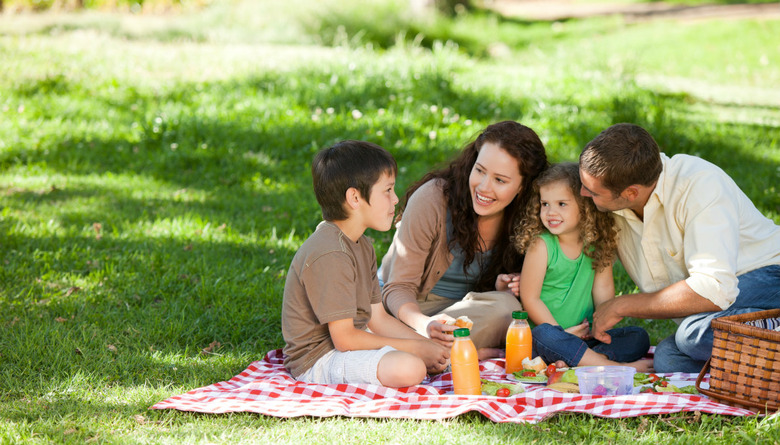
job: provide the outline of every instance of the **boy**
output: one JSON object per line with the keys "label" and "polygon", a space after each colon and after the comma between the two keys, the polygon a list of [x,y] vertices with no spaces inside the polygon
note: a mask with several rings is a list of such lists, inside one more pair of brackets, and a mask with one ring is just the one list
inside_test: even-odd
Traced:
{"label": "boy", "polygon": [[285,366],[297,380],[320,384],[366,383],[395,387],[404,387],[422,383],[427,371],[440,372],[447,366],[449,352],[446,348],[423,337],[385,311],[382,304],[377,274],[377,260],[371,241],[363,234],[367,228],[386,232],[392,227],[395,205],[399,202],[394,190],[397,165],[392,156],[378,145],[360,141],[343,141],[318,153],[312,164],[313,186],[324,220],[304,243],[293,258],[285,284],[282,313],[282,330],[285,341]]}

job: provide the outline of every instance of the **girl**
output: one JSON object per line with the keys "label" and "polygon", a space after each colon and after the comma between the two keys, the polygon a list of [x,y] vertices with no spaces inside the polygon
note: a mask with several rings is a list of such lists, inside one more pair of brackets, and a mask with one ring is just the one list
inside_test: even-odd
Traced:
{"label": "girl", "polygon": [[382,261],[379,276],[383,283],[382,296],[388,311],[423,335],[448,347],[452,344],[454,327],[446,322],[462,316],[468,316],[473,323],[471,339],[480,350],[480,359],[503,355],[502,345],[512,312],[521,308],[518,299],[509,292],[495,292],[495,278],[498,274],[516,270],[521,266],[521,259],[511,246],[510,238],[525,205],[531,195],[531,184],[538,174],[548,166],[544,146],[534,130],[513,121],[505,121],[490,125],[446,167],[429,173],[409,188],[400,211],[393,241]]}
{"label": "girl", "polygon": [[581,187],[578,164],[561,162],[541,174],[534,184],[534,191],[538,196],[526,206],[523,222],[516,230],[515,245],[526,256],[520,276],[501,276],[497,279],[496,288],[509,288],[515,295],[519,295],[532,323],[536,325],[532,331],[534,353],[549,363],[561,360],[570,366],[611,365],[628,365],[644,373],[652,370],[652,359],[642,359],[649,349],[649,336],[644,329],[631,326],[607,331],[613,338],[609,344],[593,339],[589,329],[594,307],[615,297],[612,268],[616,248],[616,234],[611,213],[603,213],[597,210],[591,200],[581,196],[579,191]]}

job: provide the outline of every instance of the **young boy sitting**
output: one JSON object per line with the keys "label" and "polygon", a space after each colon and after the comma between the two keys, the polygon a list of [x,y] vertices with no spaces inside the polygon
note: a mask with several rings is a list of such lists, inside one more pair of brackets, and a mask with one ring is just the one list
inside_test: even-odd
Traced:
{"label": "young boy sitting", "polygon": [[391,228],[397,199],[394,189],[397,166],[391,154],[377,145],[360,141],[343,141],[318,153],[312,163],[313,186],[324,220],[298,250],[292,261],[285,284],[281,322],[284,339],[285,367],[300,381],[325,384],[366,383],[395,387],[404,387],[421,383],[427,372],[441,372],[447,365],[449,352],[446,348],[423,337],[386,312],[382,304],[377,274],[377,259],[371,240],[363,234],[367,228],[385,232]]}

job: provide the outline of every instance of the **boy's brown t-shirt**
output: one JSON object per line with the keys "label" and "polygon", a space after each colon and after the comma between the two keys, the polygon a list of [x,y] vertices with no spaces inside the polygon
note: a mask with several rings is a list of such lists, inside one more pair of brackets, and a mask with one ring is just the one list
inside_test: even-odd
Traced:
{"label": "boy's brown t-shirt", "polygon": [[284,291],[281,321],[283,334],[286,344],[284,348],[285,357],[284,364],[295,378],[307,371],[318,359],[334,348],[326,323],[352,317],[356,329],[365,329],[371,315],[371,304],[382,302],[377,275],[377,259],[371,240],[364,235],[356,243],[349,239],[335,224],[325,221],[320,223],[315,231],[303,244],[294,256],[287,275]]}

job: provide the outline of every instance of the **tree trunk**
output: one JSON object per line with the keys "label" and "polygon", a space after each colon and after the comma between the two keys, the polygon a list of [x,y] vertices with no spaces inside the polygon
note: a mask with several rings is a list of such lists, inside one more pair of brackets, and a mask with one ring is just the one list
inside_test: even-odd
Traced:
{"label": "tree trunk", "polygon": [[466,10],[471,9],[472,5],[470,0],[410,0],[410,6],[413,11],[417,13],[429,9],[434,8],[440,12],[447,15],[455,15],[461,10]]}

